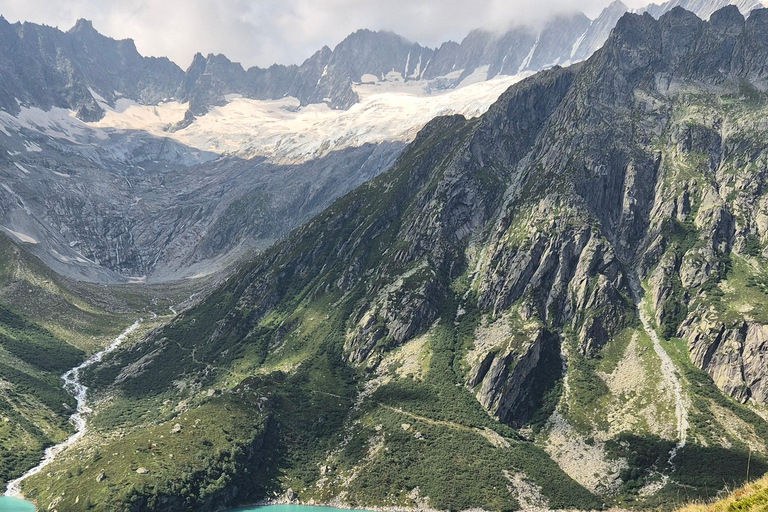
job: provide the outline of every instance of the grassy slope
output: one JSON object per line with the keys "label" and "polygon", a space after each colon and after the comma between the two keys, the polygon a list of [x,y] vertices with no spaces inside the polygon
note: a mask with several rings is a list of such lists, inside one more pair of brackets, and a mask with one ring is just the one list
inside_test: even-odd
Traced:
{"label": "grassy slope", "polygon": [[707,503],[695,502],[687,505],[679,509],[678,512],[760,512],[765,511],[768,507],[768,477],[764,477],[739,488],[720,500]]}

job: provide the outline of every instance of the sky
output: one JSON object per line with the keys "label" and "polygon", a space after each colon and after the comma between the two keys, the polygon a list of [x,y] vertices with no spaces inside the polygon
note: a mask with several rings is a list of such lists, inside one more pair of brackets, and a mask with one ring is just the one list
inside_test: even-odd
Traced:
{"label": "sky", "polygon": [[[423,45],[434,47],[447,40],[459,41],[472,29],[482,27],[494,30],[504,30],[515,24],[534,23],[555,12],[582,11],[593,19],[611,0],[56,0],[54,9],[52,0],[0,0],[0,14],[10,22],[29,21],[68,30],[80,18],[91,19],[97,31],[116,39],[133,38],[141,55],[168,57],[186,70],[195,53],[221,53],[244,66],[301,63],[324,45],[333,47],[356,29],[390,30]],[[643,0],[623,0],[630,8],[648,2]]]}

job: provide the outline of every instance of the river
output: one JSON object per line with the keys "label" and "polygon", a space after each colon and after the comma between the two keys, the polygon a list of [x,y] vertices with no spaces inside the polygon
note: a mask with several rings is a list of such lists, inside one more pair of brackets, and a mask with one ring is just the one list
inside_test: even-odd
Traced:
{"label": "river", "polygon": [[[83,363],[63,374],[64,388],[76,398],[77,404],[76,412],[71,416],[70,421],[74,424],[76,432],[64,441],[47,449],[43,458],[39,464],[17,479],[9,482],[4,496],[0,498],[0,512],[36,512],[33,503],[21,499],[21,483],[26,479],[38,473],[49,464],[54,461],[57,456],[84,436],[87,430],[86,417],[91,411],[87,404],[88,388],[80,382],[80,374],[82,370],[102,360],[104,356],[117,349],[125,340],[140,324],[143,320],[139,319],[124,331],[108,346],[100,352],[94,354]],[[270,505],[233,509],[228,512],[366,512],[364,511],[351,511],[344,509],[298,505]]]}
{"label": "river", "polygon": [[[102,360],[104,356],[116,350],[125,340],[141,323],[143,319],[139,319],[125,330],[100,352],[95,353],[80,365],[68,371],[62,375],[64,389],[75,397],[77,405],[75,412],[71,415],[70,420],[75,427],[75,433],[59,444],[47,448],[40,463],[20,477],[8,483],[6,490],[4,494],[6,498],[16,498],[21,497],[21,483],[29,477],[39,473],[44,468],[56,459],[58,455],[76,442],[87,432],[86,417],[92,411],[87,404],[87,398],[88,388],[80,382],[80,374],[82,370]],[[33,510],[35,509],[13,508],[30,502],[22,502],[15,500],[3,499],[0,503],[0,512]]]}

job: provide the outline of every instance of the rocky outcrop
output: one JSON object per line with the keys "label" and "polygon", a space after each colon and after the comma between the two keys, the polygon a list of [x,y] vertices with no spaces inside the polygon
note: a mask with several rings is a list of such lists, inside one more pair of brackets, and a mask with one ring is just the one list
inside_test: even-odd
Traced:
{"label": "rocky outcrop", "polygon": [[[510,424],[522,424],[527,418],[525,408],[525,400],[532,391],[527,385],[530,375],[537,370],[546,338],[544,331],[540,329],[531,338],[514,347],[509,347],[497,353],[489,352],[481,360],[479,364],[470,370],[467,382],[467,387],[474,388],[478,386],[477,399],[486,410],[501,421]],[[517,333],[508,333],[512,336]]]}
{"label": "rocky outcrop", "polygon": [[710,323],[706,317],[698,321],[692,320],[681,328],[686,338],[693,362],[708,373],[719,388],[737,400],[744,402],[751,399],[758,403],[766,403],[768,399],[765,370],[768,363],[768,327],[754,322],[743,321],[728,328],[721,322]]}
{"label": "rocky outcrop", "polygon": [[557,337],[552,336],[537,319],[529,302],[525,302],[517,308],[503,315],[493,322],[487,319],[476,328],[474,335],[474,348],[465,356],[470,369],[466,377],[466,386],[474,392],[478,400],[489,413],[503,422],[514,425],[523,425],[535,408],[533,395],[537,392],[535,383],[536,373],[541,372],[541,363],[546,353],[553,352]]}

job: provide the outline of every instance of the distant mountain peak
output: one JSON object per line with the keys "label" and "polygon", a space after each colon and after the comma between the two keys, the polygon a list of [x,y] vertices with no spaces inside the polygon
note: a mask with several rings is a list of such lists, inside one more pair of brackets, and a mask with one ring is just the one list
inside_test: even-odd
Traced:
{"label": "distant mountain peak", "polygon": [[79,18],[76,22],[74,26],[69,30],[70,33],[83,32],[89,32],[98,33],[94,27],[92,21],[83,18]]}
{"label": "distant mountain peak", "polygon": [[628,8],[626,4],[620,0],[615,0],[609,4],[606,8],[607,10],[612,11],[623,9],[623,10],[627,10]]}

